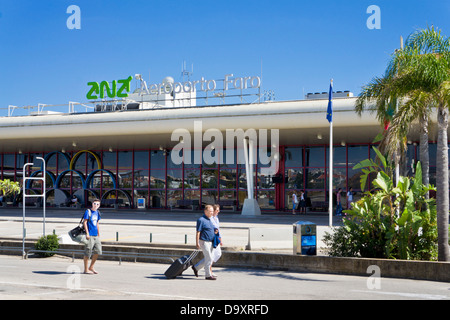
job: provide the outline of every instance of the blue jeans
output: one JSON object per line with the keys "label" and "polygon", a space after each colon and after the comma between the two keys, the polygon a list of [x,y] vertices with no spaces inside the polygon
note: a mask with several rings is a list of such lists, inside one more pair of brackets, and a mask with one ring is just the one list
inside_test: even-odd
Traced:
{"label": "blue jeans", "polygon": [[341,203],[338,203],[337,206],[336,211],[336,215],[341,215],[342,213],[342,208]]}

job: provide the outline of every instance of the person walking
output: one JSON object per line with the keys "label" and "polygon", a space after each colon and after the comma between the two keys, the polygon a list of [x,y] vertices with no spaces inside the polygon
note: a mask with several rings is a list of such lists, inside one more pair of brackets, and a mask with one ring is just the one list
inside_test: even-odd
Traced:
{"label": "person walking", "polygon": [[342,188],[339,188],[336,195],[337,202],[336,215],[338,216],[342,215],[342,211],[341,196]]}
{"label": "person walking", "polygon": [[296,192],[294,191],[292,195],[292,214],[296,215],[295,211],[298,205],[298,198]]}
{"label": "person walking", "polygon": [[300,214],[305,213],[306,215],[306,200],[305,191],[303,190],[301,190],[300,195],[300,205],[299,203],[300,210]]}
{"label": "person walking", "polygon": [[[83,217],[83,224],[86,231],[86,240],[84,256],[84,274],[98,274],[94,267],[99,255],[102,253],[102,247],[100,239],[100,233],[99,224],[101,217],[99,210],[100,204],[100,200],[95,198],[92,204],[91,209],[87,209]],[[91,262],[89,266],[89,258],[91,258]]]}
{"label": "person walking", "polygon": [[347,209],[351,209],[352,204],[353,200],[353,192],[352,187],[350,187],[348,192],[347,193]]}
{"label": "person walking", "polygon": [[[220,205],[216,204],[213,207],[213,214],[211,218],[211,221],[214,226],[215,239],[213,240],[212,263],[210,268],[212,276],[217,278],[217,275],[214,274],[212,270],[212,264],[217,262],[220,258],[222,254],[221,249],[222,244],[222,240],[220,232],[220,228],[218,215],[220,211]],[[196,264],[192,266],[195,275],[198,277],[198,271],[205,267],[205,259],[202,259]]]}
{"label": "person walking", "polygon": [[[214,209],[212,205],[205,205],[204,215],[197,220],[196,231],[196,245],[197,249],[201,249],[203,253],[205,262],[204,260],[205,278],[207,280],[216,280],[216,277],[212,276],[211,271],[211,267],[213,259],[212,256],[214,247],[213,246],[213,242],[215,235],[215,228],[211,220],[214,212]],[[194,272],[197,277],[198,275],[198,269],[193,268]]]}

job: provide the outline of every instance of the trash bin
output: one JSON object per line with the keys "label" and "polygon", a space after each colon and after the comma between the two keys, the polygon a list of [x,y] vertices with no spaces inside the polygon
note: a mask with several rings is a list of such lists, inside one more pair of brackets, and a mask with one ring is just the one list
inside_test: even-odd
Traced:
{"label": "trash bin", "polygon": [[299,221],[293,224],[293,254],[295,255],[299,254],[304,255],[316,255],[317,239],[316,224],[306,221]]}
{"label": "trash bin", "polygon": [[145,209],[145,198],[138,198],[137,201],[137,208],[140,209]]}

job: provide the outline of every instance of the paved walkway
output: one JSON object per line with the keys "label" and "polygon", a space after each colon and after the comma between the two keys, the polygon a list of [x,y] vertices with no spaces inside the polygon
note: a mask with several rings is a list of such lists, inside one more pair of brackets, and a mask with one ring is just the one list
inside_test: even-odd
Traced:
{"label": "paved walkway", "polygon": [[[169,245],[195,245],[195,229],[196,221],[203,213],[199,211],[158,211],[118,210],[100,209],[102,214],[101,231],[102,242],[115,242],[131,244],[140,244],[147,243]],[[233,250],[242,250],[248,245],[248,228],[278,228],[283,232],[292,233],[292,224],[298,221],[309,221],[317,224],[319,231],[328,226],[329,218],[327,213],[308,213],[304,215],[295,215],[284,213],[265,213],[257,217],[244,217],[237,213],[222,211],[219,215],[224,248],[229,248]],[[55,233],[59,235],[66,235],[68,231],[76,226],[85,210],[63,209],[47,209],[45,223],[45,234]],[[0,208],[0,237],[22,239],[23,229],[23,213],[21,208]],[[36,239],[43,234],[43,209],[27,209],[25,218],[26,239]],[[333,226],[341,225],[341,217],[333,217]],[[284,252],[292,252],[292,247],[287,247]]]}
{"label": "paved walkway", "polygon": [[[317,309],[322,300],[382,300],[450,300],[449,284],[444,282],[381,278],[375,279],[368,276],[356,276],[256,269],[250,268],[229,268],[215,267],[214,271],[218,276],[218,281],[205,281],[202,275],[196,278],[191,270],[187,271],[175,280],[167,280],[164,275],[167,265],[148,263],[119,263],[111,261],[101,261],[96,265],[99,275],[82,275],[82,260],[78,259],[74,262],[67,258],[59,256],[43,259],[30,259],[24,260],[16,256],[0,256],[0,300],[12,299],[17,300],[86,300],[160,300],[153,304],[145,303],[148,312],[165,307],[166,312],[165,316],[170,319],[185,319],[180,315],[181,307],[194,306],[216,306],[213,318],[233,318],[233,315],[224,316],[224,304],[230,305],[269,304],[269,319],[281,319],[292,316],[292,312],[299,311],[303,315],[307,312],[323,315],[323,311]],[[316,304],[301,305],[295,300],[316,300]],[[161,300],[180,300],[179,304],[165,304]],[[29,316],[34,317],[36,312],[34,308],[24,308],[30,311]],[[250,319],[265,319],[264,316],[250,316]],[[333,308],[329,315],[334,316],[338,308]],[[242,315],[240,319],[246,319],[249,315]],[[207,318],[195,315],[190,318]],[[275,300],[281,302],[274,305]]]}

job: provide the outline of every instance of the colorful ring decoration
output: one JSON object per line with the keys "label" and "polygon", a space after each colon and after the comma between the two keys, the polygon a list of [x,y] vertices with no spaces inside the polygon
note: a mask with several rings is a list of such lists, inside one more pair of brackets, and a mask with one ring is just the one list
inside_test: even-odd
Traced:
{"label": "colorful ring decoration", "polygon": [[[75,155],[71,158],[65,153],[58,151],[51,152],[45,155],[44,159],[46,164],[52,156],[60,154],[66,162],[69,169],[63,171],[56,177],[53,172],[46,170],[46,173],[50,178],[53,184],[53,188],[54,190],[58,189],[64,191],[60,186],[62,179],[69,173],[76,173],[81,180],[82,189],[87,191],[96,193],[91,187],[91,185],[95,176],[98,172],[105,172],[111,179],[113,184],[112,188],[104,190],[103,196],[107,195],[112,192],[118,191],[124,194],[131,204],[132,200],[129,194],[125,191],[118,188],[117,179],[113,172],[102,168],[101,158],[95,152],[88,150],[81,150],[74,154]],[[86,178],[84,174],[80,171],[75,169],[76,162],[82,153],[88,153],[94,157],[97,163],[98,168],[89,173]],[[38,170],[31,173],[31,177],[34,177],[43,171],[41,166],[41,170]],[[31,189],[33,180],[28,180],[26,188]]]}

